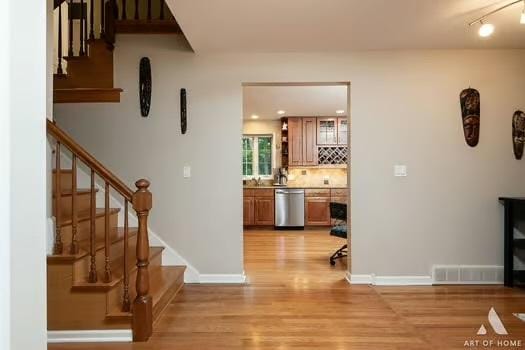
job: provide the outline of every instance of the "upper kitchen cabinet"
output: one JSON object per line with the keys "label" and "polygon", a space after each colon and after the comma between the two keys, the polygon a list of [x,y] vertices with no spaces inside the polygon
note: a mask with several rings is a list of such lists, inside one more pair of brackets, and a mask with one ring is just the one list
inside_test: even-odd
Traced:
{"label": "upper kitchen cabinet", "polygon": [[346,118],[337,118],[337,143],[340,145],[347,145],[348,141],[348,119]]}
{"label": "upper kitchen cabinet", "polygon": [[336,145],[338,138],[337,127],[338,121],[337,123],[337,118],[317,118],[317,145]]}
{"label": "upper kitchen cabinet", "polygon": [[303,142],[303,166],[313,166],[317,165],[317,156],[316,133],[316,118],[302,118]]}
{"label": "upper kitchen cabinet", "polygon": [[288,152],[289,166],[299,166],[303,165],[303,131],[302,118],[288,118]]}
{"label": "upper kitchen cabinet", "polygon": [[283,157],[287,156],[289,160],[288,165],[292,167],[307,166],[322,166],[345,165],[347,162],[348,123],[346,118],[336,118],[294,117],[288,119],[288,127],[287,134],[282,133],[288,143],[287,154],[283,153]]}

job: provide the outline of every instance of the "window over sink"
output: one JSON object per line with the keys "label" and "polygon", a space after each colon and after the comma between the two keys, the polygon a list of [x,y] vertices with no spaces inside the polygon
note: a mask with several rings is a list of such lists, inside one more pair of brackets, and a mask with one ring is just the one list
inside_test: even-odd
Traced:
{"label": "window over sink", "polygon": [[261,177],[262,178],[272,178],[273,156],[273,135],[243,135],[242,144],[242,164],[243,178],[248,179]]}

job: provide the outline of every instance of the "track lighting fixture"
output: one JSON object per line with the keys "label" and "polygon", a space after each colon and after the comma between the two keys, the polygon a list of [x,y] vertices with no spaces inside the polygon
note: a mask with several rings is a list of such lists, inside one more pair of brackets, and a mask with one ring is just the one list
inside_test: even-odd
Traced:
{"label": "track lighting fixture", "polygon": [[471,22],[467,25],[471,26],[479,23],[480,27],[478,33],[480,37],[488,37],[493,34],[495,30],[495,26],[490,23],[484,23],[484,20],[488,17],[502,10],[519,3],[523,4],[523,9],[521,14],[520,23],[525,25],[525,0],[515,0],[490,12]]}

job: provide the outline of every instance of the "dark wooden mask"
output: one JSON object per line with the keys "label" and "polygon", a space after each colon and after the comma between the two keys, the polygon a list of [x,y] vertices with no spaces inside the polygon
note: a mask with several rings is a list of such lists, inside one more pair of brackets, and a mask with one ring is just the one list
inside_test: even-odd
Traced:
{"label": "dark wooden mask", "polygon": [[141,114],[143,117],[147,117],[149,113],[151,104],[152,81],[151,76],[151,68],[150,61],[148,57],[144,57],[140,59],[139,74],[139,95]]}
{"label": "dark wooden mask", "polygon": [[513,114],[512,123],[512,127],[513,147],[515,158],[519,160],[522,158],[523,154],[525,138],[525,113],[519,110],[518,110]]}
{"label": "dark wooden mask", "polygon": [[462,115],[462,121],[463,125],[464,135],[466,142],[469,146],[474,147],[478,144],[479,140],[480,124],[480,93],[475,89],[469,88],[462,91],[460,95],[460,99]]}

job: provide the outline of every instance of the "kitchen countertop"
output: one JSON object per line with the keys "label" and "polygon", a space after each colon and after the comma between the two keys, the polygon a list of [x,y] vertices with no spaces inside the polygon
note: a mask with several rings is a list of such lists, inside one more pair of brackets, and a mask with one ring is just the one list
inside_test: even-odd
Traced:
{"label": "kitchen countertop", "polygon": [[308,186],[294,186],[296,185],[288,186],[273,186],[263,185],[259,186],[253,185],[245,185],[244,184],[243,189],[277,189],[281,188],[294,189],[345,189],[349,187],[346,185],[328,185]]}

